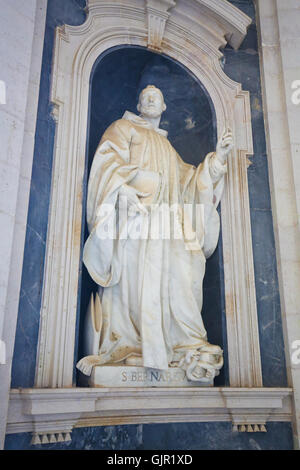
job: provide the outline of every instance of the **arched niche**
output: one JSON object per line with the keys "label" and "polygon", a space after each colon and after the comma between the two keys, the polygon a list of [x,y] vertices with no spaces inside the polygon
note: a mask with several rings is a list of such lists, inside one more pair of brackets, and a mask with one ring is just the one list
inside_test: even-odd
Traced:
{"label": "arched niche", "polygon": [[[90,83],[86,167],[83,187],[86,188],[90,168],[97,145],[107,127],[122,116],[126,110],[136,112],[139,91],[149,84],[153,84],[162,89],[168,108],[162,117],[160,127],[168,131],[168,139],[185,161],[196,166],[204,159],[205,155],[215,149],[217,137],[216,116],[212,100],[203,85],[183,66],[173,59],[145,48],[132,46],[120,46],[106,50],[97,60],[92,69]],[[219,269],[222,262],[222,250],[219,244],[214,254],[207,262],[204,283],[204,297],[202,315],[211,342],[226,348],[226,334],[224,312],[225,308],[223,295],[224,289],[223,269]],[[83,264],[79,281],[78,313],[79,317],[76,345],[78,355],[75,362],[82,357],[82,335],[84,328],[84,319],[91,293],[96,291],[98,286],[94,283]],[[83,229],[81,251],[88,236],[85,211],[86,201],[86,189],[83,194]],[[228,368],[224,367],[215,381],[215,385],[225,385],[225,372]],[[227,350],[224,357],[227,358]]]}
{"label": "arched niche", "polygon": [[57,121],[50,210],[49,215],[46,258],[37,361],[36,387],[71,387],[74,383],[74,371],[76,327],[78,320],[78,296],[84,185],[88,121],[90,80],[93,67],[98,58],[112,47],[121,46],[147,47],[171,58],[186,67],[206,89],[215,110],[218,136],[226,126],[233,130],[235,140],[234,149],[228,159],[228,169],[222,206],[222,251],[224,263],[225,304],[228,353],[229,378],[231,387],[260,387],[262,383],[252,248],[247,174],[248,156],[252,154],[252,135],[249,93],[242,91],[241,85],[228,78],[223,72],[220,61],[222,54],[219,49],[228,42],[234,47],[238,47],[251,20],[225,0],[183,0],[177,4],[174,0],[153,1],[125,0],[108,3],[103,0],[88,0],[89,13],[83,25],[58,28],[56,34],[51,97],[54,108],[54,116]]}

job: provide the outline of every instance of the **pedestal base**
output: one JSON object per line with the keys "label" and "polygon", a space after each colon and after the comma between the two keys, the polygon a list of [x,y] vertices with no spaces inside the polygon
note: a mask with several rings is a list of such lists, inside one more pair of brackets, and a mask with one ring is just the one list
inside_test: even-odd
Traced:
{"label": "pedestal base", "polygon": [[87,379],[87,385],[91,387],[213,387],[213,380],[207,381],[191,381],[187,379],[185,371],[179,368],[170,368],[167,370],[160,370],[134,366],[118,365],[105,365],[94,367],[91,376]]}

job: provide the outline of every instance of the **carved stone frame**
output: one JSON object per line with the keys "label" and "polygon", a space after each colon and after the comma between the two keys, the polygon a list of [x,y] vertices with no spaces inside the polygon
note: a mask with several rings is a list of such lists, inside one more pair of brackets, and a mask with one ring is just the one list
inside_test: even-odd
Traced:
{"label": "carved stone frame", "polygon": [[[37,362],[35,389],[11,392],[8,426],[8,432],[35,431],[35,444],[41,442],[68,440],[73,426],[138,422],[228,420],[241,428],[257,424],[262,427],[268,419],[291,420],[290,389],[262,389],[262,380],[255,289],[247,173],[247,156],[253,154],[249,94],[224,74],[220,61],[222,54],[219,49],[228,42],[237,48],[245,35],[251,20],[226,0],[181,0],[178,6],[175,0],[113,0],[89,0],[87,21],[81,26],[66,26],[56,29],[51,98],[57,123],[54,155],[52,187]],[[235,147],[228,160],[225,192],[222,202],[222,227],[230,387],[201,389],[190,388],[148,389],[128,389],[121,391],[108,389],[92,390],[72,387],[73,374],[82,217],[82,189],[85,164],[90,76],[95,60],[110,47],[128,44],[147,47],[159,51],[183,64],[201,81],[212,99],[216,112],[218,136],[226,125],[232,129],[235,137]]]}
{"label": "carved stone frame", "polygon": [[[90,75],[93,65],[101,53],[114,46],[128,44],[154,48],[184,64],[202,83],[210,95],[216,111],[218,136],[227,124],[233,131],[235,138],[235,148],[229,158],[225,194],[222,201],[222,227],[230,385],[234,387],[260,387],[262,383],[253,262],[247,174],[247,156],[253,153],[249,93],[242,90],[240,84],[234,82],[225,75],[220,64],[221,53],[218,49],[226,43],[224,36],[242,40],[249,22],[249,18],[224,0],[181,2],[180,8],[169,0],[157,1],[149,0],[144,4],[135,0],[108,2],[101,0],[90,0],[88,20],[81,26],[66,26],[57,29],[55,47],[51,100],[55,106],[55,115],[57,123],[52,188],[40,329],[36,378],[36,387],[72,387],[79,262],[82,215],[82,186],[85,164]],[[159,31],[149,34],[149,27],[156,28],[159,23]],[[196,22],[191,5],[199,10]],[[150,44],[151,38],[155,38],[155,44]]]}

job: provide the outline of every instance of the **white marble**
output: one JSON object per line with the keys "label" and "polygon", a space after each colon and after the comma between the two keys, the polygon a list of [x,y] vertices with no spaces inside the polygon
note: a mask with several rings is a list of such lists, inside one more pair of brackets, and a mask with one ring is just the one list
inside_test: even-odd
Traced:
{"label": "white marble", "polygon": [[169,10],[177,4],[174,0],[160,0],[159,2],[156,0],[146,0],[147,17],[148,25],[148,47],[154,50],[161,51],[161,43],[164,35],[165,25],[167,20],[170,15]]}
{"label": "white marble", "polygon": [[86,382],[91,387],[178,387],[205,386],[203,387],[213,386],[213,380],[207,379],[204,381],[192,381],[187,378],[185,371],[179,368],[170,368],[166,370],[160,370],[148,368],[132,366],[121,365],[117,365],[105,366],[97,366],[93,368],[91,375]]}
{"label": "white marble", "polygon": [[[92,299],[88,310],[87,341],[90,346],[90,354],[79,361],[77,367],[83,374],[90,375],[92,366],[96,365],[95,346],[98,342],[98,365],[125,363],[163,370],[173,367],[185,369],[188,380],[208,382],[218,375],[223,363],[221,347],[208,344],[206,331],[201,316],[203,292],[202,287],[206,260],[215,250],[218,240],[220,225],[217,207],[223,192],[227,156],[233,148],[233,137],[231,131],[226,129],[219,140],[215,152],[207,155],[197,168],[184,162],[167,139],[167,133],[159,128],[162,113],[167,109],[161,90],[149,84],[140,94],[138,105],[139,116],[127,111],[122,118],[111,124],[102,137],[95,154],[89,177],[87,204],[87,221],[90,235],[86,241],[83,252],[83,261],[91,277],[101,288],[101,302],[98,293],[94,305]],[[198,214],[198,206],[204,209],[204,220],[192,222],[191,214]],[[115,229],[116,225],[120,227],[117,233],[113,229],[108,234],[107,227]],[[94,329],[94,340],[90,334],[92,325]],[[101,367],[97,371],[101,377]]]}

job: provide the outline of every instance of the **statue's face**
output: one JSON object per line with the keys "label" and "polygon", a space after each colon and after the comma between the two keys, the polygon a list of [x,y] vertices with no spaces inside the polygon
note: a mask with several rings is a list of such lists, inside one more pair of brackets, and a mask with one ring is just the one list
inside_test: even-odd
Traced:
{"label": "statue's face", "polygon": [[145,88],[142,92],[140,96],[139,101],[137,108],[141,115],[145,117],[154,118],[159,117],[166,108],[161,92],[155,88]]}

